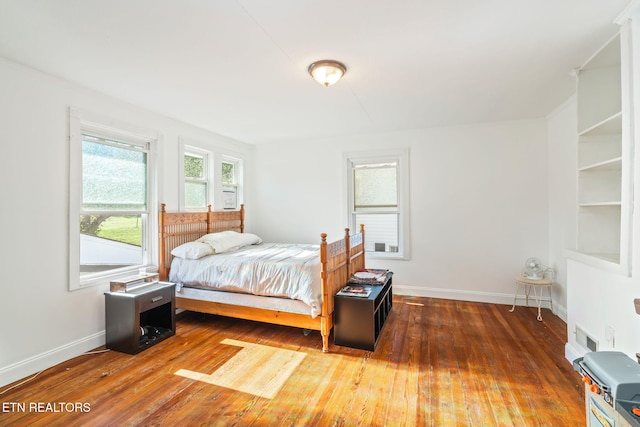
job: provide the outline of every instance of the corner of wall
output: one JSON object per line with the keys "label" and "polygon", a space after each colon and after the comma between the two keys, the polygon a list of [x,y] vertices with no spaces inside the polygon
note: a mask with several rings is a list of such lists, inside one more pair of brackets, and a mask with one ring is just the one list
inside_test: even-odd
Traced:
{"label": "corner of wall", "polygon": [[576,359],[583,356],[584,353],[580,352],[579,352],[572,346],[568,343],[566,343],[565,346],[565,357],[571,364]]}

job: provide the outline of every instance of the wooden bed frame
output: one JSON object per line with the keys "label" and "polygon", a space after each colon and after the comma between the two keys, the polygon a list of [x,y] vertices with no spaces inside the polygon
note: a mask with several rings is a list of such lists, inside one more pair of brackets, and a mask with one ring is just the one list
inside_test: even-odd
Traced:
{"label": "wooden bed frame", "polygon": [[[221,303],[176,296],[176,308],[200,312],[320,331],[322,338],[322,350],[326,353],[329,349],[329,335],[333,325],[334,295],[346,284],[352,273],[365,268],[364,235],[364,226],[361,224],[359,233],[350,236],[346,227],[344,238],[328,243],[326,233],[321,234],[320,253],[322,297],[321,314],[313,319],[311,315]],[[171,250],[184,243],[196,240],[206,234],[228,230],[244,232],[244,221],[245,215],[244,204],[236,211],[212,211],[209,205],[207,212],[166,212],[166,204],[161,204],[159,216],[159,272],[160,280],[167,281],[172,259]]]}

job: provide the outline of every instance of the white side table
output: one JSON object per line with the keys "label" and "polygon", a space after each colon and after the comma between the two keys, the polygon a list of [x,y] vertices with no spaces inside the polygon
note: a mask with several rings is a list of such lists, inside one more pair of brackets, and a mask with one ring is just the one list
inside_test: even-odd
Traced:
{"label": "white side table", "polygon": [[[522,276],[517,276],[515,279],[516,290],[514,296],[514,302],[512,308],[508,311],[512,312],[515,310],[517,299],[526,299],[526,305],[529,306],[529,301],[530,297],[537,301],[538,311],[537,320],[542,322],[541,307],[542,301],[548,301],[550,304],[551,310],[553,310],[552,299],[552,293],[551,289],[553,281],[547,278],[537,279],[533,279]],[[543,293],[544,288],[548,289],[549,298],[543,297]],[[522,285],[524,289],[524,296],[519,296],[519,291]],[[533,289],[533,296],[531,296],[531,292]]]}

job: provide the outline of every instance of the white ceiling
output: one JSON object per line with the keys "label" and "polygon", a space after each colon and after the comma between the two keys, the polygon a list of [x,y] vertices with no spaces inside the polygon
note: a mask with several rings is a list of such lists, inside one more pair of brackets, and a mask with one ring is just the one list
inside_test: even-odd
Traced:
{"label": "white ceiling", "polygon": [[[575,92],[570,70],[579,66],[618,31],[613,22],[630,0],[159,0],[0,0],[0,56],[55,75],[139,106],[247,143],[310,139],[427,127],[543,117]],[[317,59],[338,59],[349,67],[344,79],[328,89],[313,81],[306,71],[309,64]]]}

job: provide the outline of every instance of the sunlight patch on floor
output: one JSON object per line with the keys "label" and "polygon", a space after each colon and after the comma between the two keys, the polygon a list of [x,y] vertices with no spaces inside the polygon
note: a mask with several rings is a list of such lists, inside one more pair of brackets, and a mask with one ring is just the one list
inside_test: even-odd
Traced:
{"label": "sunlight patch on floor", "polygon": [[271,399],[275,397],[281,388],[306,355],[305,353],[282,349],[230,339],[225,339],[220,343],[244,348],[236,354],[213,373],[208,374],[181,369],[174,374],[192,379]]}

